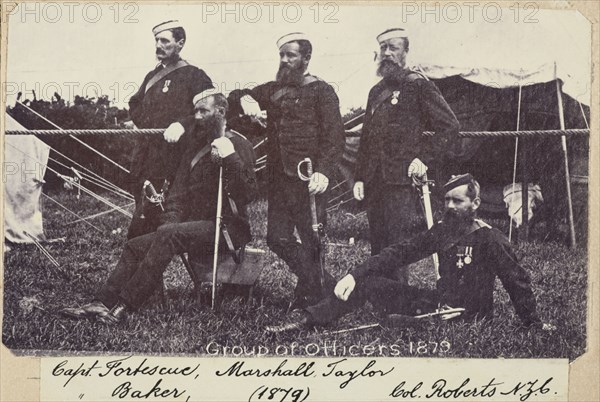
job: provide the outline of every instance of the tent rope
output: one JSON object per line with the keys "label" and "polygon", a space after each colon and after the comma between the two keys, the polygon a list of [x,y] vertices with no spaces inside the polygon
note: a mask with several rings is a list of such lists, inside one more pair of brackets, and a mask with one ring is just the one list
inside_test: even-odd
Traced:
{"label": "tent rope", "polygon": [[[117,210],[115,208],[111,208],[111,209],[104,211],[85,217],[83,217],[77,220],[66,223],[66,225],[74,224],[78,222],[83,220],[84,221],[91,219],[93,219],[113,212]],[[136,203],[132,202],[123,206],[124,207],[129,207],[134,205]]]}
{"label": "tent rope", "polygon": [[74,212],[69,209],[56,200],[46,194],[42,192],[41,194],[51,201],[58,205],[60,207],[67,211],[69,213],[75,216],[80,220],[78,221],[82,221],[101,233],[103,233],[103,231],[96,226],[81,217],[81,216]]}
{"label": "tent rope", "polygon": [[[557,129],[549,130],[526,130],[517,132],[513,131],[459,131],[458,138],[509,137],[553,136],[562,136],[589,135],[590,129],[567,129],[563,130]],[[67,135],[71,134],[76,135],[103,135],[126,134],[160,134],[165,130],[161,129],[91,129],[87,130],[71,129],[66,130],[6,130],[5,135]],[[424,136],[434,136],[435,132],[427,131],[422,134]],[[353,135],[347,135],[348,138]]]}
{"label": "tent rope", "polygon": [[[86,143],[70,134],[69,133],[69,137],[82,145],[86,148],[90,150],[127,173],[130,173],[130,171],[111,159],[100,152]],[[61,131],[65,131],[63,129],[42,115],[20,101],[16,101],[20,104],[32,112],[36,115],[55,127],[56,128]]]}
{"label": "tent rope", "polygon": [[127,217],[132,218],[132,214],[124,210],[103,197],[100,196],[78,183],[74,182],[70,177],[61,174],[57,171],[44,163],[38,159],[33,157],[10,143],[5,143],[10,146],[16,150],[22,153],[27,157],[35,161],[47,169],[55,174],[66,182],[79,188],[87,194],[111,207],[115,208],[117,210]]}
{"label": "tent rope", "polygon": [[586,126],[589,131],[590,127],[586,116],[582,105],[581,102],[578,101],[579,106]]}
{"label": "tent rope", "polygon": [[[134,199],[130,194],[119,188],[109,182],[109,185],[108,185],[101,181],[96,179],[92,176],[89,175],[84,172],[78,172],[81,174],[82,178],[97,186],[107,190],[128,200],[132,200]],[[67,169],[70,169],[70,167],[54,158],[50,157],[49,156],[49,160]]]}

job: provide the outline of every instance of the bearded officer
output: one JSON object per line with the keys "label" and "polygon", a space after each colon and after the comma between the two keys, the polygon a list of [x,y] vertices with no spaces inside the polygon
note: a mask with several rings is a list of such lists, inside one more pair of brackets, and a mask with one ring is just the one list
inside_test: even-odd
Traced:
{"label": "bearded officer", "polygon": [[[499,278],[509,295],[517,314],[525,326],[541,325],[536,309],[536,304],[527,272],[520,266],[508,240],[501,232],[475,217],[481,201],[479,185],[470,174],[453,177],[445,186],[445,218],[429,230],[407,240],[388,247],[356,267],[338,282],[332,295],[315,305],[293,313],[286,324],[266,328],[270,332],[282,332],[301,328],[310,325],[320,325],[329,323],[364,304],[367,300],[378,309],[388,313],[398,313],[412,316],[433,311],[440,307],[465,309],[459,317],[466,319],[493,318],[493,296],[495,279]],[[438,252],[440,265],[440,278],[437,283],[437,290],[419,289],[388,278],[386,274],[397,264],[404,266],[432,255]],[[457,318],[456,311],[441,318]],[[544,329],[552,329],[551,325],[545,325]]]}
{"label": "bearded officer", "polygon": [[[316,206],[319,223],[325,224],[327,191],[331,179],[342,156],[344,144],[344,131],[339,108],[339,100],[332,86],[307,72],[312,55],[312,44],[304,33],[291,33],[280,38],[277,42],[280,59],[279,69],[275,80],[251,89],[231,92],[229,99],[237,101],[241,99],[248,105],[251,101],[258,102],[259,109],[267,111],[267,145],[268,205],[268,226],[267,241],[270,248],[285,261],[298,278],[292,307],[303,306],[321,299],[320,270],[316,241],[311,228],[311,212],[308,193],[316,195]],[[306,156],[311,159],[315,170],[307,184],[298,178],[297,166]],[[333,283],[332,277],[326,275],[325,282]],[[294,235],[295,228],[300,238],[300,243]],[[246,94],[254,99],[247,100]]]}
{"label": "bearded officer", "polygon": [[162,279],[162,274],[174,256],[188,251],[202,261],[210,261],[213,254],[215,231],[216,201],[219,185],[219,165],[223,166],[223,224],[221,244],[231,244],[234,249],[242,248],[252,237],[245,207],[255,198],[257,188],[254,171],[255,156],[251,143],[239,134],[226,130],[225,116],[228,104],[224,95],[204,92],[194,97],[195,115],[180,122],[185,127],[184,140],[187,148],[183,155],[171,190],[167,195],[164,206],[165,212],[160,215],[161,226],[154,232],[133,238],[127,242],[117,265],[92,302],[78,308],[64,308],[61,313],[71,318],[91,318],[110,324],[120,321],[125,317],[125,312],[140,308],[153,292]]}
{"label": "bearded officer", "polygon": [[[213,87],[211,80],[204,71],[180,58],[180,53],[186,42],[186,31],[176,19],[156,25],[152,30],[155,38],[156,56],[159,62],[155,69],[146,75],[137,93],[132,96],[129,103],[131,117],[137,128],[166,128],[172,123],[194,114],[192,101],[195,95]],[[185,147],[181,143],[169,144],[160,136],[139,137],[133,154],[129,187],[136,200],[136,213],[129,228],[128,235],[129,239],[155,230],[158,223],[158,211],[152,208],[142,211],[142,188],[147,179],[159,190],[168,187],[164,181],[171,182]]]}
{"label": "bearded officer", "polygon": [[[371,254],[376,255],[386,246],[408,238],[414,233],[414,217],[416,213],[416,194],[412,188],[408,170],[412,160],[411,174],[415,172],[421,175],[428,169],[423,162],[429,165],[434,158],[439,166],[445,157],[450,156],[447,152],[458,134],[459,124],[454,114],[435,85],[423,75],[406,68],[406,57],[409,50],[409,38],[404,28],[387,29],[377,37],[380,46],[378,74],[383,79],[373,87],[369,93],[357,160],[355,175],[354,196],[357,201],[365,200],[370,232]],[[424,138],[421,133],[435,130],[434,138]],[[400,281],[407,283],[409,274],[404,270]]]}

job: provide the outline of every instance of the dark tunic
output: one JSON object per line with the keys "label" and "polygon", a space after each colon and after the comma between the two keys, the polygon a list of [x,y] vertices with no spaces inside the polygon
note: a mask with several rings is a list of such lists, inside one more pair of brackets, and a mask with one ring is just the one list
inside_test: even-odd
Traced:
{"label": "dark tunic", "polygon": [[[156,231],[130,239],[125,245],[118,263],[105,284],[95,296],[110,308],[120,301],[126,303],[129,308],[139,308],[162,281],[162,274],[174,256],[187,252],[200,259],[205,259],[212,255],[214,237],[219,173],[218,164],[211,162],[210,151],[190,169],[191,163],[195,156],[208,142],[208,138],[190,139],[187,132],[181,140],[187,147],[178,170],[175,181],[167,197],[165,204],[166,211],[160,217],[161,224]],[[254,171],[255,158],[253,148],[249,141],[237,134],[227,133],[236,152],[223,159],[223,177],[224,191],[222,217],[235,247],[240,247],[250,240],[250,230],[245,207],[256,196],[257,188]],[[231,197],[238,210],[237,214],[233,213],[227,196]],[[224,236],[221,236],[221,244],[225,244]]]}
{"label": "dark tunic", "polygon": [[[406,70],[403,74],[396,77],[383,79],[371,89],[368,99],[356,165],[355,180],[365,182],[365,200],[370,232],[371,254],[375,255],[387,246],[409,238],[416,232],[426,227],[416,204],[416,193],[411,186],[411,180],[407,175],[409,164],[415,158],[419,158],[435,171],[435,167],[443,162],[443,158],[452,156],[451,149],[457,139],[459,124],[454,114],[433,82],[428,80],[421,74]],[[422,137],[423,131],[435,131],[435,137]],[[408,278],[406,273],[397,277],[407,283]],[[429,179],[437,179],[430,169]]]}
{"label": "dark tunic", "polygon": [[[345,136],[339,108],[339,100],[332,86],[314,76],[309,82],[296,88],[291,86],[285,89],[276,81],[269,82],[249,90],[243,90],[241,95],[247,94],[257,100],[262,110],[267,110],[267,159],[268,169],[284,170],[287,176],[297,177],[297,164],[306,157],[311,158],[315,172],[319,172],[332,179],[343,152],[345,141]],[[241,94],[233,94],[234,98]]]}
{"label": "dark tunic", "polygon": [[354,269],[351,273],[358,282],[369,276],[384,275],[389,267],[410,264],[438,252],[440,266],[439,270],[440,278],[437,283],[439,303],[455,307],[465,307],[467,316],[491,317],[493,312],[493,294],[495,278],[498,277],[509,295],[517,313],[525,324],[539,321],[536,312],[536,305],[528,274],[519,264],[508,240],[501,232],[476,219],[472,232],[464,236],[458,236],[452,232],[455,230],[442,223],[434,225],[431,229],[416,236],[412,239],[389,246]]}
{"label": "dark tunic", "polygon": [[[298,178],[297,164],[308,157],[312,160],[314,172],[323,174],[332,180],[342,156],[345,140],[343,125],[339,109],[339,100],[332,86],[315,77],[306,75],[302,85],[282,87],[279,82],[269,82],[251,89],[231,92],[229,99],[234,103],[244,95],[251,95],[267,113],[267,140],[268,210],[267,244],[289,267],[299,277],[294,295],[298,298],[311,298],[317,301],[321,296],[319,256],[316,251],[318,244],[312,230],[309,198],[307,184]],[[315,196],[316,207],[319,223],[326,225],[326,199],[328,192]],[[295,236],[295,230],[300,238],[299,243]],[[325,278],[328,283],[330,278],[327,273]]]}
{"label": "dark tunic", "polygon": [[[433,82],[418,73],[407,71],[407,73],[394,79],[383,79],[371,89],[368,99],[356,164],[355,180],[364,182],[367,188],[376,175],[381,175],[382,181],[387,184],[410,184],[407,174],[409,164],[414,158],[418,158],[428,165],[446,156],[458,134],[459,124],[454,114]],[[434,138],[426,138],[421,135],[425,131],[435,131]]]}
{"label": "dark tunic", "polygon": [[[187,133],[180,140],[186,148],[177,171],[176,178],[168,194],[165,206],[165,213],[160,216],[160,224],[205,220],[215,220],[216,214],[217,196],[219,173],[219,165],[211,161],[210,151],[198,161],[190,171],[191,162],[198,152],[212,140],[204,136],[198,140],[193,140]],[[250,239],[250,230],[245,207],[257,196],[257,186],[254,168],[256,157],[251,143],[241,135],[227,131],[226,136],[234,145],[235,153],[223,159],[223,207],[222,211],[223,221],[230,229],[235,245],[247,243]],[[193,118],[184,120],[183,124],[187,132],[194,129]],[[227,197],[234,201],[238,211],[235,215],[231,209],[231,205]]]}
{"label": "dark tunic", "polygon": [[[138,128],[166,128],[172,123],[193,114],[194,110],[192,102],[194,96],[204,90],[213,88],[212,82],[203,70],[191,65],[184,66],[171,72],[157,82],[146,92],[146,86],[149,80],[163,68],[160,63],[155,69],[147,74],[137,93],[132,96],[129,102],[131,118]],[[130,187],[133,195],[137,198],[140,194],[143,182],[148,178],[159,190],[165,179],[172,180],[183,150],[179,144],[168,144],[160,134],[147,137],[141,137],[138,142],[132,158],[130,181]]]}

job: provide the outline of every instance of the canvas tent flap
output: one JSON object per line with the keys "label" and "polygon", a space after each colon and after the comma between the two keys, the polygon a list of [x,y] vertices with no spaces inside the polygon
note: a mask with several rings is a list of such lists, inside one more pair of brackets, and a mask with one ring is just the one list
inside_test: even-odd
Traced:
{"label": "canvas tent flap", "polygon": [[[4,198],[5,240],[15,243],[24,243],[33,241],[25,233],[30,235],[39,240],[45,240],[40,202],[43,179],[49,155],[49,147],[34,136],[24,135],[5,136],[5,149],[3,169]],[[9,115],[5,114],[6,130],[23,130],[24,128]]]}
{"label": "canvas tent flap", "polygon": [[[555,75],[554,64],[545,64],[533,69],[522,69],[516,70],[485,68],[486,67],[464,67],[444,66],[429,64],[420,64],[412,68],[421,72],[431,79],[437,80],[454,76],[458,76],[466,80],[488,87],[501,89],[504,88],[516,88],[520,85],[524,87],[527,86],[551,82],[557,78],[563,82],[571,82],[569,74],[560,70],[560,66],[557,66],[557,71]],[[564,92],[574,98],[578,98],[581,94],[571,92],[577,89],[573,86],[566,85],[563,89]]]}

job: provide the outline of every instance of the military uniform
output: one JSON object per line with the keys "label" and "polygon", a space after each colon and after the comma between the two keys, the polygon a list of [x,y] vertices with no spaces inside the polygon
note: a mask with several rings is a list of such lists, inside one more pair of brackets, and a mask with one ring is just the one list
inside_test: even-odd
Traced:
{"label": "military uniform", "polygon": [[[187,147],[183,156],[174,182],[165,202],[165,212],[160,215],[160,225],[155,232],[136,237],[127,242],[117,266],[96,296],[96,300],[102,301],[109,309],[121,301],[131,308],[138,308],[151,294],[162,279],[162,274],[173,257],[184,252],[189,252],[204,261],[210,260],[213,250],[219,171],[219,165],[211,161],[210,152],[204,152],[212,138],[192,139],[188,134],[194,123],[188,118],[184,123],[186,134],[180,139]],[[234,145],[235,153],[223,158],[223,183],[224,195],[222,215],[224,224],[235,248],[243,247],[250,239],[250,228],[246,212],[246,205],[255,197],[257,190],[254,170],[255,156],[251,143],[238,134],[227,132],[226,135]],[[222,237],[220,244],[226,245],[226,240]],[[202,156],[194,163],[197,154]]]}
{"label": "military uniform", "polygon": [[[296,297],[320,296],[318,259],[315,254],[316,246],[311,226],[311,218],[307,183],[300,180],[297,174],[297,164],[308,156],[312,160],[314,170],[332,179],[335,175],[336,165],[340,162],[344,145],[344,130],[339,108],[339,100],[332,87],[323,81],[313,76],[305,75],[303,84],[296,86],[284,86],[274,81],[259,86],[254,89],[231,93],[230,99],[238,99],[247,94],[257,100],[262,110],[267,110],[267,137],[268,223],[267,241],[270,248],[287,263],[290,268],[298,277]],[[319,222],[325,224],[327,192],[315,196]],[[293,232],[296,227],[301,243],[296,240]]]}
{"label": "military uniform", "polygon": [[[161,63],[152,71],[147,74],[137,93],[131,97],[129,104],[131,118],[138,128],[167,128],[170,124],[193,114],[194,110],[192,100],[195,95],[207,89],[213,88],[212,82],[203,70],[189,64],[183,60],[179,60],[181,67],[175,69],[155,82],[152,86],[148,87],[150,81],[165,68]],[[159,191],[165,180],[172,181],[184,149],[181,143],[171,144],[167,143],[160,134],[137,139],[136,147],[133,154],[129,184],[129,188],[135,198],[138,209],[130,226],[127,238],[131,238],[156,230],[157,216],[148,215],[146,219],[140,219],[141,209],[140,201],[143,183],[148,179]]]}
{"label": "military uniform", "polygon": [[[432,311],[440,305],[465,308],[462,318],[480,318],[493,316],[493,293],[496,276],[500,280],[509,295],[517,314],[526,326],[540,322],[536,310],[536,305],[528,274],[519,264],[506,237],[497,230],[476,219],[464,235],[457,235],[454,228],[441,222],[410,240],[401,242],[386,248],[378,255],[370,258],[351,272],[356,281],[356,288],[346,303],[332,296],[307,309],[313,322],[322,324],[332,321],[369,300],[373,305],[387,312],[414,315]],[[439,271],[440,277],[435,291],[412,287],[383,277],[393,266],[410,264],[438,252],[440,266]]]}
{"label": "military uniform", "polygon": [[[357,159],[355,180],[364,182],[370,233],[371,251],[374,256],[385,247],[407,238],[414,232],[411,222],[416,214],[416,195],[411,186],[411,181],[407,174],[410,162],[415,158],[419,158],[429,166],[436,162],[440,164],[453,144],[452,140],[457,138],[459,124],[454,114],[435,85],[420,73],[404,70],[403,74],[392,78],[384,78],[372,88],[369,94]],[[435,131],[435,136],[429,139],[421,135],[425,131]]]}

